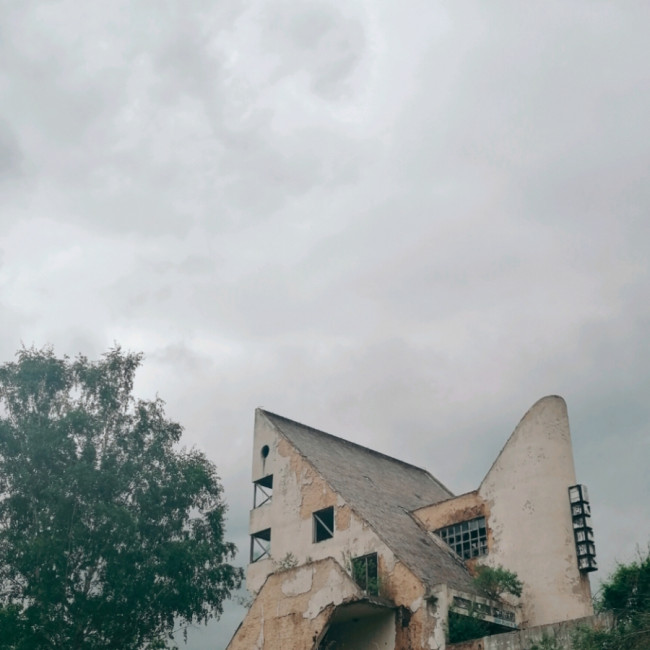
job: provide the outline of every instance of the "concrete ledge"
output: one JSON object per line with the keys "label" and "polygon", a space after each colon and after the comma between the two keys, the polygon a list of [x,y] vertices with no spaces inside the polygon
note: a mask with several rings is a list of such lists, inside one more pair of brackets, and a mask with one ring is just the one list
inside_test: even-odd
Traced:
{"label": "concrete ledge", "polygon": [[577,627],[586,626],[603,629],[609,629],[612,624],[612,616],[605,614],[601,614],[527,629],[495,635],[460,643],[446,645],[448,650],[529,650],[533,644],[538,643],[546,637],[554,639],[564,648],[570,648],[571,635]]}

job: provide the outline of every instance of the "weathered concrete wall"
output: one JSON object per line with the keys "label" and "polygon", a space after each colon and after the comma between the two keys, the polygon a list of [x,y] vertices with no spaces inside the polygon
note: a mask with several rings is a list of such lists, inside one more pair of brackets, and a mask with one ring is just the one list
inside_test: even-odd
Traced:
{"label": "weathered concrete wall", "polygon": [[611,618],[607,615],[598,615],[536,627],[525,630],[495,635],[462,643],[447,645],[448,650],[528,650],[545,639],[553,639],[561,649],[571,650],[571,637],[577,626],[587,626],[608,629],[611,625]]}
{"label": "weathered concrete wall", "polygon": [[[393,571],[385,575],[385,583],[384,592],[399,608],[396,629],[396,650],[437,650],[444,647],[445,631],[445,625],[447,617],[447,603],[446,599],[426,594],[422,584],[403,563],[397,562]],[[446,594],[446,589],[441,586],[441,594]]]}
{"label": "weathered concrete wall", "polygon": [[453,524],[483,516],[487,518],[486,505],[476,490],[444,501],[415,510],[412,514],[424,525],[427,530],[434,531]]}
{"label": "weathered concrete wall", "polygon": [[328,559],[308,565],[276,573],[268,578],[259,592],[244,620],[226,650],[309,650],[316,647],[336,606],[348,599],[360,598],[362,594],[359,588],[334,560]]}
{"label": "weathered concrete wall", "polygon": [[[335,558],[343,567],[349,568],[350,558],[377,551],[380,561],[380,567],[384,573],[392,573],[396,561],[393,553],[329,486],[314,469],[272,426],[264,416],[258,413],[256,417],[253,458],[253,481],[272,474],[274,478],[273,497],[271,501],[251,511],[250,522],[250,533],[271,527],[271,558],[262,560],[249,565],[247,575],[247,587],[253,593],[257,592],[268,575],[282,566],[290,557],[300,564],[330,557]],[[334,537],[317,543],[313,543],[313,513],[329,506],[334,507],[335,519]],[[261,451],[264,446],[270,447],[266,459],[262,458]]]}
{"label": "weathered concrete wall", "polygon": [[[257,413],[256,418],[253,458],[253,481],[273,474],[273,497],[271,501],[251,511],[251,533],[271,527],[271,557],[249,565],[247,575],[247,587],[254,595],[262,588],[267,593],[276,582],[276,573],[291,558],[302,569],[307,569],[316,561],[331,558],[337,562],[342,570],[350,570],[350,558],[376,552],[378,556],[380,587],[380,595],[402,608],[395,631],[395,649],[400,650],[411,648],[434,650],[444,647],[444,623],[448,612],[432,600],[426,601],[424,586],[383,542],[329,486],[308,461],[302,457],[288,441],[280,435],[262,414]],[[329,506],[334,507],[335,527],[333,538],[313,543],[313,513]],[[264,459],[260,451],[268,445],[268,454]],[[256,612],[261,591],[253,606]],[[297,601],[292,606],[302,607],[304,603]],[[284,598],[278,592],[275,598]],[[268,619],[268,610],[263,619]]]}
{"label": "weathered concrete wall", "polygon": [[588,576],[581,574],[578,570],[568,493],[568,487],[576,482],[566,404],[561,397],[552,396],[541,399],[527,412],[504,447],[479,488],[478,495],[486,504],[488,513],[489,554],[481,559],[482,563],[492,566],[502,565],[515,572],[524,583],[522,602],[522,625],[529,627],[592,615],[593,610]]}

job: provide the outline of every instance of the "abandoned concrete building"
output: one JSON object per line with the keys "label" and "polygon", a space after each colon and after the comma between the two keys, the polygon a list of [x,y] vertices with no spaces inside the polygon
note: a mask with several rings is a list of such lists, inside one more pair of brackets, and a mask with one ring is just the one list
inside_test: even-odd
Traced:
{"label": "abandoned concrete building", "polygon": [[[425,470],[261,409],[256,410],[253,455],[253,508],[250,515],[250,559],[246,584],[255,599],[227,650],[446,649],[451,615],[477,617],[497,632],[531,628],[593,615],[589,575],[596,567],[587,490],[576,482],[566,404],[561,397],[552,396],[541,399],[525,414],[476,491],[456,496]],[[523,585],[521,596],[486,596],[474,578],[477,566],[502,567],[516,574]]]}

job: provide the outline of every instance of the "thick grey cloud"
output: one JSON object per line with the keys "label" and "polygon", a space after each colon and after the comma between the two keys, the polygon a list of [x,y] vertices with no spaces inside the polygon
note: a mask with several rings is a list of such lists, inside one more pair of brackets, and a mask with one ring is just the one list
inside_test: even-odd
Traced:
{"label": "thick grey cloud", "polygon": [[[542,395],[560,392],[569,404],[579,479],[590,485],[602,576],[650,538],[648,473],[649,295],[650,199],[646,177],[650,165],[647,3],[572,2],[523,3],[385,2],[193,2],[90,3],[32,0],[3,6],[0,12],[0,294],[2,359],[11,359],[19,344],[53,344],[59,353],[97,355],[115,342],[147,354],[136,388],[144,397],[159,393],[186,430],[186,441],[203,449],[219,466],[230,505],[229,531],[246,557],[252,411],[259,405],[429,468],[456,493],[476,487],[525,410]],[[223,648],[243,611],[233,606],[220,622],[190,634],[190,648]]]}

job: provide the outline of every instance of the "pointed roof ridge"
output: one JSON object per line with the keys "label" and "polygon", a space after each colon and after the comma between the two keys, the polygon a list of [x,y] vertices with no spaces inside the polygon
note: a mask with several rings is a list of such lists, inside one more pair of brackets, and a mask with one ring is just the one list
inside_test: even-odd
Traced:
{"label": "pointed roof ridge", "polygon": [[259,408],[258,412],[307,460],[335,492],[339,494],[360,519],[364,521],[387,546],[423,583],[427,591],[439,584],[448,584],[457,589],[472,592],[474,588],[467,569],[458,562],[451,548],[438,544],[430,533],[424,530],[411,514],[413,510],[452,498],[454,494],[426,470],[344,439]]}
{"label": "pointed roof ridge", "polygon": [[393,462],[398,463],[408,468],[417,470],[425,474],[429,477],[436,483],[450,493],[450,498],[454,497],[453,493],[440,481],[427,470],[421,467],[386,454],[360,444],[332,434],[278,414],[272,412],[262,408],[256,409],[267,416],[284,421],[291,424],[299,426],[313,433],[335,440],[340,443],[354,447],[360,450]]}

